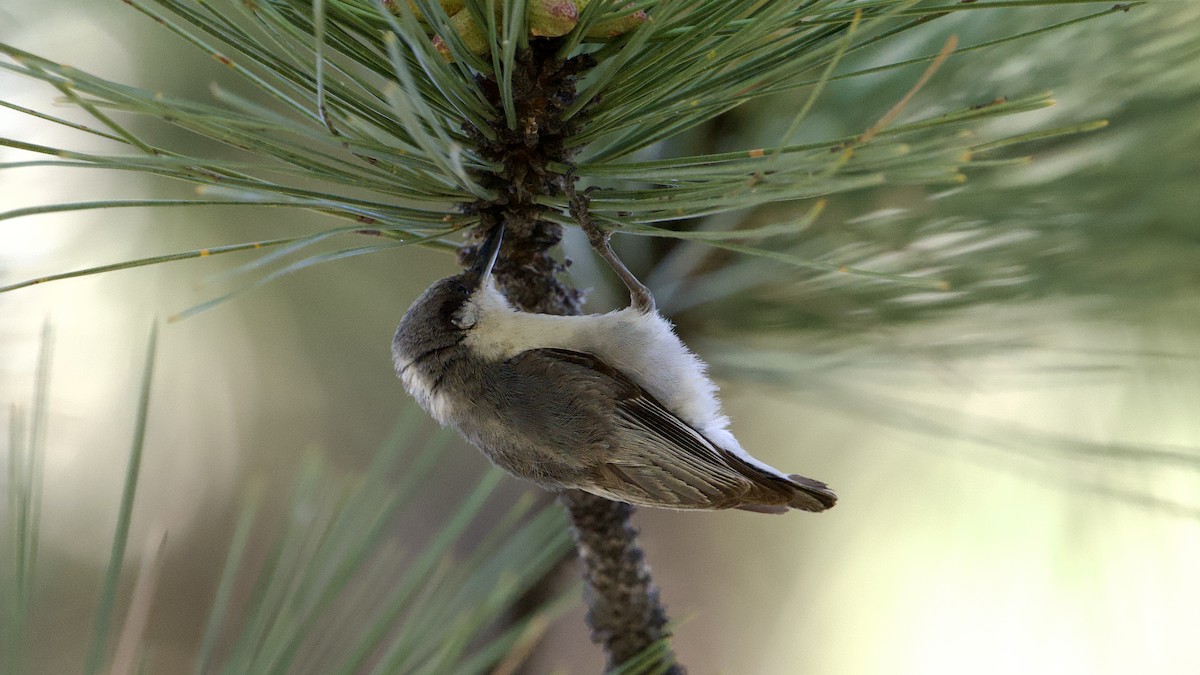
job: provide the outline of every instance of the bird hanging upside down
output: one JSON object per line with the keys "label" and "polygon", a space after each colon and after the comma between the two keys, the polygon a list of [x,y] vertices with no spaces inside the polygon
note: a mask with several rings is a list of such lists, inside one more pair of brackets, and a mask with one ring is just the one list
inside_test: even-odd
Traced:
{"label": "bird hanging upside down", "polygon": [[731,434],[703,362],[680,341],[669,322],[656,311],[653,297],[612,252],[607,234],[590,228],[591,243],[630,289],[631,307],[601,315],[561,316],[520,312],[512,308],[490,278],[505,229],[501,223],[489,233],[470,269],[434,283],[413,303],[400,322],[392,343],[393,364],[407,391],[443,426],[452,426],[505,471],[553,490],[574,489],[637,505],[677,509],[739,509],[777,514],[790,508],[820,512],[834,506],[837,496],[824,483],[795,474],[785,474],[751,457]]}

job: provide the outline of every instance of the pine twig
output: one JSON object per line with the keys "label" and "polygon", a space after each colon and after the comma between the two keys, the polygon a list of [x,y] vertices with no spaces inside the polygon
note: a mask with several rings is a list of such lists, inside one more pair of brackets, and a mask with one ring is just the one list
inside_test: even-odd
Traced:
{"label": "pine twig", "polygon": [[[588,606],[587,618],[593,641],[603,646],[607,657],[606,669],[612,669],[642,653],[645,649],[669,636],[667,616],[637,541],[637,530],[629,523],[636,508],[628,504],[611,501],[579,490],[561,494],[559,500],[568,511],[586,585],[585,596]],[[655,671],[673,675],[684,673],[683,668],[674,662],[674,654],[668,649],[661,656],[659,665],[666,669]]]}
{"label": "pine twig", "polygon": [[[486,158],[504,166],[502,173],[480,178],[485,188],[501,196],[493,200],[475,202],[468,210],[480,216],[480,234],[503,222],[507,233],[492,275],[512,305],[523,311],[563,315],[581,315],[582,294],[559,277],[566,267],[549,253],[562,240],[562,227],[544,217],[546,208],[538,203],[539,197],[559,194],[570,179],[548,169],[552,165],[568,163],[570,152],[561,141],[574,131],[573,122],[563,120],[563,109],[574,100],[576,75],[593,65],[587,57],[560,61],[556,56],[553,42],[519,54],[513,76],[515,114],[520,123],[510,130],[502,122],[494,125],[495,142],[477,137]],[[634,507],[577,491],[561,493],[559,500],[568,511],[582,569],[592,639],[603,647],[609,669],[617,667],[667,637],[667,618],[630,521]],[[682,673],[668,648],[657,659],[662,673]],[[475,258],[475,245],[461,248],[459,261],[467,265]],[[484,87],[498,95],[499,87]]]}
{"label": "pine twig", "polygon": [[[637,531],[630,523],[635,507],[579,491],[561,493],[559,500],[569,514],[585,586],[585,599],[588,605],[587,619],[593,640],[604,648],[608,670],[618,666],[669,635],[667,628],[668,618],[637,540]],[[494,271],[499,286],[519,310],[576,316],[581,313],[581,294],[556,276],[562,266],[550,256],[549,249],[561,240],[561,226],[544,221],[536,221],[523,238],[508,238]],[[685,672],[674,661],[673,654],[667,649],[659,659],[668,675],[675,675]],[[472,259],[466,247],[463,258]]]}

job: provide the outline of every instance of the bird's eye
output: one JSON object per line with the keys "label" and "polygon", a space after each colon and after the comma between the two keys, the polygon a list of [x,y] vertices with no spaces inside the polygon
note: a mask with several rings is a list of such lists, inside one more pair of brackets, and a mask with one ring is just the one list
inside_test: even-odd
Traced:
{"label": "bird's eye", "polygon": [[478,309],[473,303],[454,300],[448,300],[442,304],[439,309],[440,319],[447,324],[458,330],[467,330],[475,326],[478,315]]}
{"label": "bird's eye", "polygon": [[464,296],[469,295],[468,289],[464,284],[460,282],[455,285],[456,292]]}

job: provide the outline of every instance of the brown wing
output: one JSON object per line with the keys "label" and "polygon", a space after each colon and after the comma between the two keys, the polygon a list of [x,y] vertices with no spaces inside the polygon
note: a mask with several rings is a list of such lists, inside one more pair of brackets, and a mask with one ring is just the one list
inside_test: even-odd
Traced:
{"label": "brown wing", "polygon": [[539,349],[522,353],[510,363],[514,368],[540,371],[569,397],[591,408],[590,414],[606,417],[609,425],[608,452],[594,461],[592,485],[585,488],[617,500],[638,504],[685,509],[738,508],[757,511],[784,512],[789,507],[818,511],[831,507],[837,498],[821,483],[807,479],[795,480],[772,474],[719,447],[674,414],[630,378],[590,354],[560,349]]}

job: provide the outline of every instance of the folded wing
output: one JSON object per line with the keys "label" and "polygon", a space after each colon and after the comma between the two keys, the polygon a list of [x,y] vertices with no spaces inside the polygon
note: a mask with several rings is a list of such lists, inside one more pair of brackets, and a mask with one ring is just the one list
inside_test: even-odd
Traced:
{"label": "folded wing", "polygon": [[593,485],[580,487],[623,502],[679,509],[709,509],[732,508],[777,513],[785,512],[789,507],[818,512],[833,506],[837,498],[823,483],[802,477],[771,473],[716,445],[669,410],[633,380],[590,354],[561,349],[538,349],[520,353],[507,364],[516,374],[537,375],[542,382],[552,382],[562,391],[554,392],[606,419],[602,440],[608,451],[590,459]]}

